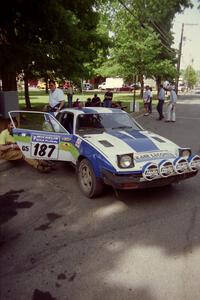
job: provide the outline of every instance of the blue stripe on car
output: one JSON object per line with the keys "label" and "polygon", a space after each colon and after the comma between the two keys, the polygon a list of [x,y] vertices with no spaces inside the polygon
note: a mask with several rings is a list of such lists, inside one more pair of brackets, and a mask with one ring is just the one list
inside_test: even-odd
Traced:
{"label": "blue stripe on car", "polygon": [[93,114],[98,112],[94,109],[96,108],[92,109],[94,108],[82,108],[81,111],[83,111],[85,113],[92,113],[90,114],[94,113]]}
{"label": "blue stripe on car", "polygon": [[117,131],[113,130],[109,130],[108,132],[109,134],[118,138],[127,144],[137,152],[149,151],[153,151],[158,150],[160,149],[148,138],[139,131],[137,130],[128,131],[128,134],[132,136],[133,138],[127,135],[122,132]]}
{"label": "blue stripe on car", "polygon": [[89,113],[93,114],[95,113],[100,114],[109,113],[107,112],[112,113],[121,113],[124,111],[119,110],[121,109],[111,108],[106,108],[107,111],[105,112],[106,111],[101,111],[101,107],[98,107],[98,111],[94,108],[96,107],[84,107],[80,109],[79,110],[79,111],[83,111],[85,113]]}
{"label": "blue stripe on car", "polygon": [[111,172],[115,173],[116,171],[116,170],[113,165],[109,162],[109,160],[104,157],[98,149],[96,149],[86,141],[84,140],[83,139],[79,149],[80,156],[81,155],[82,155],[87,158],[90,162],[92,164],[95,175],[95,176],[100,177],[100,172],[103,168]]}

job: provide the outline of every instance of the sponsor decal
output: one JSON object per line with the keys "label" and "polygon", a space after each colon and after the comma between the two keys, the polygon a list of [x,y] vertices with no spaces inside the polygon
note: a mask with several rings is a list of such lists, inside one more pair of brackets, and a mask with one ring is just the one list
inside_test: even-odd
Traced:
{"label": "sponsor decal", "polygon": [[143,161],[147,161],[153,159],[168,159],[176,157],[171,153],[162,151],[158,151],[156,152],[139,153],[134,153],[134,160],[136,160],[138,162]]}
{"label": "sponsor decal", "polygon": [[67,142],[63,143],[65,142],[61,142],[59,145],[59,150],[65,151],[66,152],[70,152],[75,159],[77,159],[79,155],[79,151],[77,149],[72,143]]}
{"label": "sponsor decal", "polygon": [[71,140],[71,137],[61,137],[61,142],[67,142]]}
{"label": "sponsor decal", "polygon": [[25,152],[28,152],[29,150],[29,146],[25,145],[22,145],[21,150]]}
{"label": "sponsor decal", "polygon": [[33,134],[32,137],[32,142],[35,143],[45,143],[58,144],[59,142],[59,136],[49,135],[43,135]]}
{"label": "sponsor decal", "polygon": [[31,151],[31,156],[36,158],[51,159],[57,159],[58,155],[59,136],[52,135],[32,134]]}
{"label": "sponsor decal", "polygon": [[78,138],[75,143],[75,146],[78,148],[80,148],[80,146],[82,142],[83,141],[79,138]]}

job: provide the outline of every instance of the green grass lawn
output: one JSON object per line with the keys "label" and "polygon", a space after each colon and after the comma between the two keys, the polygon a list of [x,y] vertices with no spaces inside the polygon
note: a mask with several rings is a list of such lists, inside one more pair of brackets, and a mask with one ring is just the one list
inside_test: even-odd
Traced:
{"label": "green grass lawn", "polygon": [[[39,90],[37,91],[30,91],[29,93],[32,109],[32,110],[36,110],[39,111],[43,109],[46,104],[48,104],[48,96],[45,92],[44,90]],[[134,94],[130,92],[131,93],[126,93],[122,92],[120,93],[113,93],[113,101],[121,101],[124,107],[125,105],[126,107],[125,111],[130,112],[130,103],[134,101]],[[90,91],[77,94],[79,93],[73,95],[73,101],[75,101],[78,97],[81,102],[85,102],[88,97],[92,98],[95,92],[93,91]],[[18,92],[19,99],[19,103],[20,109],[26,110],[24,109],[26,109],[25,105],[24,94],[23,90]],[[135,100],[139,105],[140,108],[144,107],[143,106],[143,101],[140,97],[138,90],[136,94]],[[105,92],[98,92],[98,96],[100,97],[101,101],[103,101]],[[67,103],[67,95],[65,99]]]}

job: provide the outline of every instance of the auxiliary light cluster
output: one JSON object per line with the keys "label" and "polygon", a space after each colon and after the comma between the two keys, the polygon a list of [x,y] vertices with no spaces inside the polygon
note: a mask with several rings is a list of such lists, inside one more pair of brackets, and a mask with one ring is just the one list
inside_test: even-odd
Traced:
{"label": "auxiliary light cluster", "polygon": [[189,172],[194,172],[200,169],[200,156],[196,155],[188,158],[183,158],[183,157],[175,159],[174,161],[165,160],[161,161],[158,165],[155,163],[148,162],[143,168],[142,173],[144,179],[148,181],[149,181],[160,178],[166,178],[170,176],[181,174]]}

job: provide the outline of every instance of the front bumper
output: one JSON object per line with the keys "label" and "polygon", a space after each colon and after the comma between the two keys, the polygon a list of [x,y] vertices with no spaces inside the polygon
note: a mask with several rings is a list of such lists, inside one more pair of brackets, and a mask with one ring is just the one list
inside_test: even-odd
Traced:
{"label": "front bumper", "polygon": [[110,185],[117,189],[142,189],[154,187],[165,186],[173,183],[177,183],[182,180],[195,176],[198,172],[198,170],[196,171],[188,172],[181,174],[177,174],[164,178],[160,177],[149,181],[144,180],[142,174],[120,175],[116,174],[102,168],[101,172],[102,178],[105,184]]}

